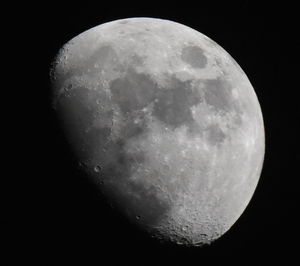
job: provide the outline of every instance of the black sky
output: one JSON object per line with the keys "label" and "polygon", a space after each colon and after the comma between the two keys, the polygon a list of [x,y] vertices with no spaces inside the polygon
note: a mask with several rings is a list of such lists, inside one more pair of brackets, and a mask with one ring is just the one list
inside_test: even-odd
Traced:
{"label": "black sky", "polygon": [[[7,87],[13,95],[14,102],[6,101],[13,118],[9,119],[5,127],[14,144],[7,153],[9,170],[2,179],[1,193],[2,199],[1,236],[6,248],[13,254],[54,265],[56,261],[76,261],[80,259],[94,261],[105,259],[135,264],[142,261],[167,261],[171,264],[180,261],[208,261],[212,258],[227,256],[235,257],[237,253],[243,256],[272,258],[293,256],[296,250],[295,237],[296,231],[295,214],[299,211],[296,185],[300,174],[295,171],[300,162],[299,139],[300,116],[298,98],[299,85],[295,81],[298,76],[299,40],[296,29],[297,20],[289,6],[253,6],[250,1],[239,1],[243,3],[219,6],[215,3],[208,6],[177,4],[162,7],[151,2],[140,6],[130,5],[85,3],[69,5],[55,5],[51,2],[38,6],[19,6],[17,10],[12,7],[8,23],[10,30],[7,38],[8,46],[4,53],[12,51],[18,60],[9,59],[8,77],[11,85]],[[266,152],[262,175],[255,193],[245,212],[228,233],[209,246],[202,248],[184,248],[158,245],[133,228],[107,207],[96,190],[79,174],[57,127],[48,101],[49,85],[48,73],[52,59],[63,44],[83,31],[99,24],[117,19],[137,16],[161,18],[173,20],[191,27],[207,35],[228,51],[244,70],[252,84],[260,102],[264,118],[266,134]]]}

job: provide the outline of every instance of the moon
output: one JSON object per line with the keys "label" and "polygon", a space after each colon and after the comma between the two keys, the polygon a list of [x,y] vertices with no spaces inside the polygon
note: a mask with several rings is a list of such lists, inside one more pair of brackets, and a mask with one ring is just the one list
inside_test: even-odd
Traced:
{"label": "moon", "polygon": [[189,27],[169,20],[139,17],[117,20],[99,25],[76,36],[61,48],[53,62],[50,73],[53,108],[73,152],[86,175],[120,213],[157,240],[190,246],[208,244],[222,236],[239,218],[248,204],[256,188],[262,169],[265,145],[263,118],[259,102],[249,79],[234,59],[219,45],[203,34]]}

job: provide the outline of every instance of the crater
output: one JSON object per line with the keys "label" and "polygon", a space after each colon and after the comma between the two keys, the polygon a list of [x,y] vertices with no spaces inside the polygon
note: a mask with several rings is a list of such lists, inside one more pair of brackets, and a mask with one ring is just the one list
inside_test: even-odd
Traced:
{"label": "crater", "polygon": [[191,67],[196,68],[204,68],[207,64],[207,59],[203,51],[200,47],[196,46],[188,46],[183,48],[181,54],[181,58],[184,62],[188,63]]}

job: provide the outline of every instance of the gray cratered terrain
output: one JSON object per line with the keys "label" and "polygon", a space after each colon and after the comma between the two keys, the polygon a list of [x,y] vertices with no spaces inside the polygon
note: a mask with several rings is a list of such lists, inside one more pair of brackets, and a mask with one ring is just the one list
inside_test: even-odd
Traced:
{"label": "gray cratered terrain", "polygon": [[264,155],[264,130],[262,114],[255,92],[244,72],[227,52],[206,36],[184,25],[167,20],[148,18],[131,18],[109,22],[86,31],[69,41],[60,51],[55,59],[51,73],[53,92],[53,105],[69,142],[79,162],[84,165],[87,175],[121,213],[154,237],[179,244],[190,245],[199,245],[213,241],[226,232],[237,220],[249,203],[259,179]]}

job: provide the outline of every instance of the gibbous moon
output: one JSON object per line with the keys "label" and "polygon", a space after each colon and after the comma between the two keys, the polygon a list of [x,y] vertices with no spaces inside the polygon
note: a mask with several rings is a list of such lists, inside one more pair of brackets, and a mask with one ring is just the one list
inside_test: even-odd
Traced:
{"label": "gibbous moon", "polygon": [[210,243],[227,232],[244,211],[256,188],[262,168],[265,147],[263,117],[256,94],[245,73],[228,53],[208,37],[187,26],[167,20],[150,18],[130,18],[108,22],[81,33],[62,47],[54,61],[51,73],[54,109],[74,153],[87,175],[117,210],[151,236],[160,240],[185,245],[200,245]]}

